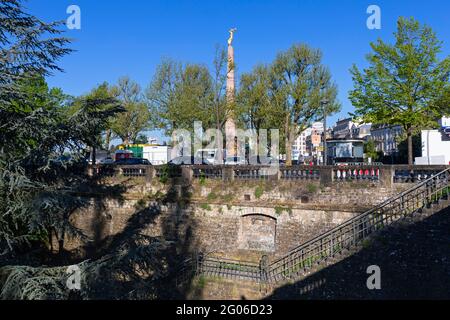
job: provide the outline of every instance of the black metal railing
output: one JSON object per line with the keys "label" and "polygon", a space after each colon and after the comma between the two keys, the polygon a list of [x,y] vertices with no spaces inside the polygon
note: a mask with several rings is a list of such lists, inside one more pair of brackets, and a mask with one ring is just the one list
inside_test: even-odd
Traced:
{"label": "black metal railing", "polygon": [[153,167],[155,171],[155,175],[158,179],[165,178],[169,178],[169,179],[182,177],[182,170],[180,166],[168,165],[163,165],[161,166],[155,166]]}
{"label": "black metal railing", "polygon": [[438,174],[416,185],[408,190],[353,218],[290,251],[287,255],[277,260],[270,264],[268,274],[269,281],[276,282],[297,277],[313,267],[351,247],[359,243],[378,230],[402,218],[415,213],[427,206],[443,197],[448,197],[450,185],[450,169],[446,169]]}
{"label": "black metal railing", "polygon": [[205,178],[206,179],[222,179],[223,177],[223,167],[219,166],[198,165],[197,165],[192,168],[193,172],[193,177],[199,179]]}
{"label": "black metal railing", "polygon": [[449,198],[450,192],[450,167],[414,186],[408,190],[397,195],[369,210],[348,220],[343,223],[295,248],[279,259],[269,264],[266,259],[262,259],[259,265],[243,261],[214,258],[197,259],[195,264],[190,263],[189,267],[183,267],[191,270],[191,274],[234,278],[269,283],[274,283],[299,277],[315,266],[320,264],[328,259],[332,258],[359,244],[377,231],[403,218],[411,216],[443,198]]}
{"label": "black metal railing", "polygon": [[254,264],[250,262],[229,259],[208,257],[200,262],[197,272],[203,275],[213,277],[218,277],[238,279],[250,279],[255,281],[259,281],[261,277],[261,272],[259,264]]}
{"label": "black metal railing", "polygon": [[233,168],[234,178],[244,180],[268,180],[273,178],[278,179],[278,167],[262,166],[237,166]]}

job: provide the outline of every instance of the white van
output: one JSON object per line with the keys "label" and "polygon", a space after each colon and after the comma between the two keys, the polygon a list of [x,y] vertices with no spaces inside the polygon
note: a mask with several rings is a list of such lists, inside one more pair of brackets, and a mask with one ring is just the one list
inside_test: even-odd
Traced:
{"label": "white van", "polygon": [[196,151],[195,156],[197,158],[201,158],[208,162],[209,164],[214,165],[219,165],[223,164],[223,158],[225,154],[225,151],[222,151],[222,157],[221,155],[219,151],[221,151],[218,149],[200,149]]}

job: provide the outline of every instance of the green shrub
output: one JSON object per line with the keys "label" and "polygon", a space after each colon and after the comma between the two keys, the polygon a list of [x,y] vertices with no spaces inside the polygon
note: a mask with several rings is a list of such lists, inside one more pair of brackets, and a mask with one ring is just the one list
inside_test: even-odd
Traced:
{"label": "green shrub", "polygon": [[208,194],[207,199],[207,200],[212,201],[216,199],[217,199],[217,194],[216,194],[213,192],[212,192]]}
{"label": "green shrub", "polygon": [[204,185],[206,184],[206,175],[202,172],[200,175],[199,180],[199,184],[203,186]]}
{"label": "green shrub", "polygon": [[254,194],[256,199],[262,198],[260,197],[263,195],[264,191],[263,187],[259,186],[257,187],[256,188]]}
{"label": "green shrub", "polygon": [[286,212],[290,214],[292,213],[292,208],[288,207],[284,207],[278,206],[273,209],[275,209],[275,213],[276,215],[280,215],[284,212]]}
{"label": "green shrub", "polygon": [[205,203],[203,203],[200,205],[200,209],[201,208],[204,210],[210,211],[212,210],[209,204]]}
{"label": "green shrub", "polygon": [[316,193],[318,189],[317,185],[310,183],[308,184],[307,185],[307,191],[310,193]]}
{"label": "green shrub", "polygon": [[203,289],[205,287],[206,283],[206,279],[202,276],[201,276],[199,277],[198,277],[196,285],[198,289]]}
{"label": "green shrub", "polygon": [[369,239],[364,239],[362,242],[363,249],[364,248],[368,248],[371,244],[371,240]]}
{"label": "green shrub", "polygon": [[166,164],[165,164],[160,167],[161,169],[159,173],[159,180],[162,184],[166,184],[168,182],[169,178],[169,166]]}
{"label": "green shrub", "polygon": [[134,208],[138,211],[144,209],[146,205],[146,201],[144,199],[140,199],[135,203]]}
{"label": "green shrub", "polygon": [[230,194],[225,194],[227,195],[223,196],[223,200],[226,202],[231,202],[233,200],[234,196],[233,194],[229,193]]}

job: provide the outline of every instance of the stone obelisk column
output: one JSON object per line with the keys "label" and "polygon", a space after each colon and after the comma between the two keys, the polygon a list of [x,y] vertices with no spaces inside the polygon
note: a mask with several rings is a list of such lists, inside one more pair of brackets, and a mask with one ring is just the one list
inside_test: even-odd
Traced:
{"label": "stone obelisk column", "polygon": [[226,120],[225,125],[226,145],[226,149],[227,157],[237,155],[237,145],[235,117],[233,103],[234,105],[235,93],[235,79],[234,56],[234,50],[232,46],[233,37],[236,30],[235,27],[229,31],[230,33],[230,37],[228,41],[228,54],[227,77],[226,87],[227,109]]}

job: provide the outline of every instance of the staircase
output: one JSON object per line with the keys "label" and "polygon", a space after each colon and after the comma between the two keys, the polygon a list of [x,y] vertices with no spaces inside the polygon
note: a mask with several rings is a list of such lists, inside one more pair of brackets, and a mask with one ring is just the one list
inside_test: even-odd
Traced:
{"label": "staircase", "polygon": [[192,275],[204,275],[259,282],[269,284],[281,283],[298,279],[328,265],[333,264],[341,260],[343,255],[348,255],[357,250],[365,240],[371,237],[384,227],[398,223],[411,223],[425,218],[445,208],[450,206],[450,168],[437,174],[365,212],[306,242],[293,249],[281,258],[270,264],[264,256],[259,265],[243,261],[229,260],[199,256],[195,259],[190,259],[185,262],[179,273],[180,277],[187,278]]}

